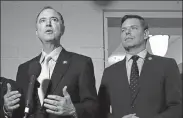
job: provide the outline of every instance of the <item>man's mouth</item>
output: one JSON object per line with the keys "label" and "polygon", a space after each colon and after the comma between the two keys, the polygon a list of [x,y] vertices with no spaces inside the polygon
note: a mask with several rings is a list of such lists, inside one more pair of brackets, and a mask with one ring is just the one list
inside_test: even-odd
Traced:
{"label": "man's mouth", "polygon": [[134,39],[131,37],[127,37],[126,39],[125,37],[125,41],[132,40]]}
{"label": "man's mouth", "polygon": [[47,35],[48,34],[52,34],[53,32],[53,30],[46,30]]}

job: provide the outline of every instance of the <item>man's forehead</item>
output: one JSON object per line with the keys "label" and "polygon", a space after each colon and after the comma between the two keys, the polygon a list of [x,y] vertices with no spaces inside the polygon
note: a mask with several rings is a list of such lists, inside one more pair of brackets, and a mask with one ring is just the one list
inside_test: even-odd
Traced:
{"label": "man's forehead", "polygon": [[59,17],[58,13],[56,13],[58,12],[53,9],[44,9],[44,10],[40,12],[38,19],[42,18],[43,17],[50,17],[54,16],[55,17]]}
{"label": "man's forehead", "polygon": [[141,26],[140,20],[135,18],[129,18],[131,19],[127,19],[123,22],[122,27],[135,26]]}

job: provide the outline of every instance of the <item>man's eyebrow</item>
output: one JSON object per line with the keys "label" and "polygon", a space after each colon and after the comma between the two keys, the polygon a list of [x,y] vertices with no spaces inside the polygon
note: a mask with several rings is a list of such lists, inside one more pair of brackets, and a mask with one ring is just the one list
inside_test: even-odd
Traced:
{"label": "man's eyebrow", "polygon": [[[58,17],[53,16],[51,17],[49,18],[57,18],[58,20]],[[39,18],[42,19],[46,19],[46,17],[41,17],[43,18]]]}
{"label": "man's eyebrow", "polygon": [[38,20],[46,19],[47,18],[43,17]]}
{"label": "man's eyebrow", "polygon": [[131,26],[135,26],[139,27],[139,25],[133,25]]}
{"label": "man's eyebrow", "polygon": [[[39,21],[43,19],[46,19],[46,17],[43,17],[39,19]],[[55,16],[49,18],[53,19],[51,18],[60,19],[57,17],[53,17]]]}
{"label": "man's eyebrow", "polygon": [[139,25],[130,25],[132,26],[122,27],[123,28],[132,27],[137,26],[135,27],[139,27]]}
{"label": "man's eyebrow", "polygon": [[60,18],[54,16],[50,18],[55,18],[59,19]]}

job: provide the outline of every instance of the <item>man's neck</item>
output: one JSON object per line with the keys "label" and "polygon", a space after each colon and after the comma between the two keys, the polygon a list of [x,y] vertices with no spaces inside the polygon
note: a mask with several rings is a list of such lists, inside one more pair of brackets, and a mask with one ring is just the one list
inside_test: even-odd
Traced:
{"label": "man's neck", "polygon": [[60,46],[60,44],[56,44],[44,43],[43,45],[43,49],[46,54],[48,54],[58,47]]}
{"label": "man's neck", "polygon": [[136,55],[142,51],[146,49],[145,45],[144,47],[134,48],[136,47],[132,48],[131,48],[127,50],[126,49],[126,53],[133,55]]}

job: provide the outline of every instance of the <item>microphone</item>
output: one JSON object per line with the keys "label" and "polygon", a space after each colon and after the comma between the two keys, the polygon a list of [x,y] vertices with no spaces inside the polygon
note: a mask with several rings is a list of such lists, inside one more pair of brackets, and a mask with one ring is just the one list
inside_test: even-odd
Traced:
{"label": "microphone", "polygon": [[29,112],[30,108],[30,106],[32,99],[34,91],[35,84],[38,76],[40,75],[41,71],[41,64],[39,62],[35,61],[31,63],[30,63],[29,67],[28,74],[30,78],[30,81],[28,87],[27,95],[25,109],[24,113],[25,111],[25,117],[23,118],[26,118]]}

